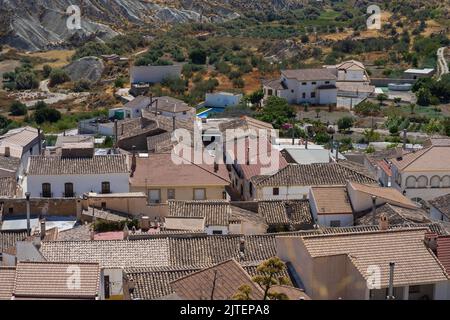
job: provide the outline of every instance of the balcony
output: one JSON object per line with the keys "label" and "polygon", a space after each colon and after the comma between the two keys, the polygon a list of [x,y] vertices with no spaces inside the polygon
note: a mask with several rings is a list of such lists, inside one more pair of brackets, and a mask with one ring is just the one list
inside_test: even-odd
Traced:
{"label": "balcony", "polygon": [[43,198],[53,198],[53,193],[49,192],[51,193],[46,192],[44,193],[40,193],[40,197]]}
{"label": "balcony", "polygon": [[72,192],[63,192],[62,195],[63,198],[74,198],[76,197],[76,193]]}

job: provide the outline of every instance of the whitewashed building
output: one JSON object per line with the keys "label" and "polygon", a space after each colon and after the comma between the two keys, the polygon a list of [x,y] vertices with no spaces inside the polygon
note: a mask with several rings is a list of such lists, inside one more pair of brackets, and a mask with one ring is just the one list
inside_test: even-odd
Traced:
{"label": "whitewashed building", "polygon": [[318,68],[315,69],[282,70],[280,79],[272,80],[263,83],[264,96],[264,100],[266,100],[271,96],[277,96],[285,99],[291,104],[299,104],[308,103],[316,105],[329,105],[336,104],[337,100],[337,89],[336,85],[337,77],[333,72],[325,68]]}
{"label": "whitewashed building", "polygon": [[30,157],[27,173],[23,187],[25,192],[31,192],[31,197],[38,198],[73,198],[91,192],[103,194],[116,193],[124,193],[129,192],[129,172],[128,159],[126,155],[109,155],[105,156],[95,156],[80,158],[75,158],[59,156],[34,156]]}

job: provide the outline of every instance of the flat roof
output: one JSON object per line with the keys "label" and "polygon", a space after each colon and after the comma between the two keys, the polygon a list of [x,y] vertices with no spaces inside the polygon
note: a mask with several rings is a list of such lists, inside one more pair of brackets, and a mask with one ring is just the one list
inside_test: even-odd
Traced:
{"label": "flat roof", "polygon": [[412,73],[423,74],[427,74],[434,71],[434,69],[432,68],[425,68],[423,69],[407,69],[407,70],[403,72],[406,73]]}

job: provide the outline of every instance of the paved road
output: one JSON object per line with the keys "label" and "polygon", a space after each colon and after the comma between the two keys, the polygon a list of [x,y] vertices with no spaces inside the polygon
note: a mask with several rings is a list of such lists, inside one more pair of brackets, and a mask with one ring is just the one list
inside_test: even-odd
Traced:
{"label": "paved road", "polygon": [[443,47],[438,49],[437,54],[438,59],[437,64],[437,77],[439,81],[443,75],[449,73],[449,68],[447,62],[445,58],[445,50],[448,48],[444,47]]}

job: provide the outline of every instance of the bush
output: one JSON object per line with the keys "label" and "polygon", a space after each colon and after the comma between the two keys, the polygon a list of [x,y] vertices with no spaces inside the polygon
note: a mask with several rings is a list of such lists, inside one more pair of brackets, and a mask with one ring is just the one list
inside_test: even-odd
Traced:
{"label": "bush", "polygon": [[50,74],[50,80],[49,85],[52,87],[70,81],[70,77],[68,75],[64,70],[60,69],[53,69]]}
{"label": "bush", "polygon": [[104,221],[100,220],[96,222],[94,226],[94,230],[97,232],[105,232],[122,231],[124,228],[126,223],[130,230],[134,227],[137,229],[139,226],[139,221],[135,219],[135,220],[131,221],[111,222]]}
{"label": "bush", "polygon": [[43,68],[43,74],[44,78],[48,78],[50,75],[52,71],[52,67],[48,65],[44,65]]}
{"label": "bush", "polygon": [[346,131],[352,127],[354,123],[354,118],[352,117],[347,116],[342,118],[341,118],[337,121],[338,129],[341,131]]}
{"label": "bush", "polygon": [[20,90],[28,90],[38,88],[39,84],[39,82],[34,72],[30,71],[21,71],[23,72],[16,73],[15,80],[15,89]]}
{"label": "bush", "polygon": [[192,50],[189,55],[189,58],[193,64],[197,64],[202,65],[206,64],[207,56],[207,52],[199,48]]}
{"label": "bush", "polygon": [[11,104],[10,109],[10,114],[14,116],[22,116],[27,114],[27,108],[25,104],[19,102],[19,101],[15,101]]}
{"label": "bush", "polygon": [[46,107],[42,107],[44,108],[36,108],[34,115],[35,122],[38,124],[43,124],[41,123],[48,122],[53,123],[58,122],[61,118],[61,113],[57,110],[52,108]]}
{"label": "bush", "polygon": [[124,78],[123,77],[119,77],[115,80],[114,84],[115,88],[122,88],[124,87],[126,82]]}

